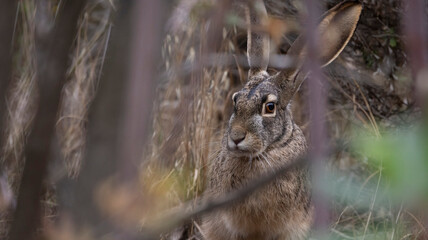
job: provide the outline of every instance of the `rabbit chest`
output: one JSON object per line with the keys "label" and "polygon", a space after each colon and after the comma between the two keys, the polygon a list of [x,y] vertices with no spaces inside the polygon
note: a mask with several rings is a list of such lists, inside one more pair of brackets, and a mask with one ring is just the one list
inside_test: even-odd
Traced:
{"label": "rabbit chest", "polygon": [[[256,233],[263,235],[275,233],[290,235],[294,232],[304,232],[310,225],[312,210],[310,200],[310,191],[308,183],[308,179],[307,170],[303,168],[293,168],[284,175],[256,192],[241,202],[223,210],[219,216],[220,219],[229,230],[238,232],[240,234]],[[258,178],[273,171],[289,161],[296,160],[305,154],[306,150],[306,144],[299,128],[298,131],[287,143],[286,148],[275,148],[267,153],[262,157],[256,157],[251,159],[247,157],[232,157],[226,152],[221,153],[218,159],[213,164],[211,171],[210,188],[211,195],[215,196],[219,196],[243,187]]]}

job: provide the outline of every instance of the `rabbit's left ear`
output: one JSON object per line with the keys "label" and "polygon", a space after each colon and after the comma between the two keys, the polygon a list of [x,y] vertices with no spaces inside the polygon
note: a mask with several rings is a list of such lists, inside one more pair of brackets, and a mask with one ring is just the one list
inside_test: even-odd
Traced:
{"label": "rabbit's left ear", "polygon": [[351,38],[356,28],[362,9],[362,5],[357,2],[344,2],[341,4],[337,5],[326,13],[318,28],[320,36],[320,59],[323,67],[331,63],[343,50]]}
{"label": "rabbit's left ear", "polygon": [[[323,67],[326,66],[334,60],[342,51],[351,38],[356,28],[362,9],[362,4],[356,1],[344,1],[331,9],[325,13],[317,29],[319,36],[319,55],[320,63]],[[284,87],[284,80],[288,89],[286,91],[292,94],[297,90],[305,77],[306,73],[299,73],[303,60],[306,55],[306,44],[304,36],[299,36],[290,48],[287,55],[295,59],[296,63],[294,67],[282,71],[277,77],[277,81],[281,81]]]}
{"label": "rabbit's left ear", "polygon": [[[328,11],[323,15],[322,20],[317,28],[319,36],[319,54],[320,62],[323,67],[330,63],[339,55],[351,38],[355,30],[362,10],[362,4],[355,1],[346,1],[337,5]],[[297,57],[300,61],[306,55],[305,42],[304,36],[300,36],[293,44],[290,48],[287,54],[293,57]]]}

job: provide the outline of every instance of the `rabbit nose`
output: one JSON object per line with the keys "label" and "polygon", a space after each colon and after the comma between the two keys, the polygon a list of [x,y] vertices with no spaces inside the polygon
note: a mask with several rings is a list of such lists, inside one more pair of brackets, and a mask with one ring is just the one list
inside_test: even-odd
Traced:
{"label": "rabbit nose", "polygon": [[237,145],[245,139],[246,135],[246,131],[244,129],[240,128],[234,128],[236,129],[232,129],[230,136],[231,140]]}

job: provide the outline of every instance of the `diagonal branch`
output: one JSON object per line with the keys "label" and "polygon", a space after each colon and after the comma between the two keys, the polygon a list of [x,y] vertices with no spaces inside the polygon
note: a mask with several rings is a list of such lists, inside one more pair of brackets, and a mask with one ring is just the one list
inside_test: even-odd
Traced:
{"label": "diagonal branch", "polygon": [[[297,167],[301,167],[309,162],[307,158],[301,158],[283,165],[282,167],[272,172],[250,182],[245,187],[236,190],[216,199],[202,200],[195,204],[191,201],[177,211],[168,213],[155,220],[153,225],[149,226],[143,232],[143,236],[147,239],[152,239],[161,234],[169,231],[182,224],[191,220],[192,219],[197,218],[214,211],[217,211],[223,208],[232,206],[237,203],[241,202],[258,190],[264,187],[278,178],[285,175],[290,170]],[[196,205],[196,207],[192,207]]]}

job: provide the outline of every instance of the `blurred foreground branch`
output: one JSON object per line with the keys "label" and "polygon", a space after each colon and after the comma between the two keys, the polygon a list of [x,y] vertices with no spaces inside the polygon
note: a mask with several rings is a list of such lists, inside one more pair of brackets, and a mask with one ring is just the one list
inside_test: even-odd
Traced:
{"label": "blurred foreground branch", "polygon": [[425,105],[427,108],[428,94],[428,65],[427,26],[426,5],[426,1],[422,0],[415,0],[402,3],[407,7],[404,17],[404,25],[403,30],[407,38],[407,42],[406,46],[409,57],[410,65],[414,80],[414,87],[417,103],[421,106]]}
{"label": "blurred foreground branch", "polygon": [[149,126],[153,95],[157,78],[156,73],[161,54],[160,49],[163,31],[166,1],[152,0],[142,1],[119,1],[119,11],[114,13],[110,44],[106,54],[106,60],[95,98],[89,114],[87,146],[82,165],[81,172],[76,181],[64,180],[59,186],[62,196],[62,206],[67,213],[71,214],[76,225],[83,228],[89,228],[97,235],[112,234],[119,238],[124,235],[126,239],[133,239],[137,234],[137,229],[124,229],[113,221],[105,217],[94,197],[102,184],[114,178],[116,184],[125,186],[137,190],[136,182],[138,182],[139,166]]}
{"label": "blurred foreground branch", "polygon": [[[236,54],[218,53],[213,52],[209,53],[206,53],[199,61],[190,63],[184,63],[178,67],[172,68],[172,72],[180,76],[184,76],[196,71],[204,68],[215,67],[229,67],[238,65],[243,68],[249,68],[248,60],[246,55],[242,54]],[[269,66],[275,69],[280,70],[288,68],[293,66],[294,62],[292,57],[286,55],[280,54],[270,54]],[[161,77],[163,79],[169,79],[169,72],[165,72]]]}
{"label": "blurred foreground branch", "polygon": [[307,44],[307,56],[305,60],[305,65],[306,69],[310,74],[307,80],[308,84],[308,97],[310,116],[310,122],[309,127],[310,137],[309,142],[310,150],[309,155],[312,161],[312,181],[314,184],[312,199],[315,209],[314,227],[318,234],[324,234],[329,224],[329,211],[328,200],[321,190],[320,186],[325,177],[325,172],[324,167],[327,149],[326,144],[328,141],[326,132],[325,121],[326,109],[327,101],[326,96],[322,92],[322,87],[325,83],[321,70],[321,64],[319,60],[320,52],[320,33],[318,29],[318,19],[321,14],[321,7],[319,2],[315,0],[304,0],[307,11],[305,32]]}
{"label": "blurred foreground branch", "polygon": [[[407,7],[404,18],[403,31],[407,37],[407,41],[406,48],[408,53],[411,71],[414,79],[413,84],[414,93],[416,98],[416,103],[422,108],[423,118],[423,123],[424,136],[423,141],[428,142],[428,41],[427,22],[426,1],[422,0],[416,0],[412,1],[403,1],[403,4]],[[426,213],[423,215],[425,227],[428,227],[428,216]],[[428,235],[428,231],[424,231],[421,239],[427,239]],[[425,148],[425,154],[428,155],[428,150]]]}
{"label": "blurred foreground branch", "polygon": [[143,151],[142,151],[149,128],[149,122],[152,106],[152,100],[154,96],[155,85],[157,78],[157,67],[161,56],[160,51],[163,30],[165,19],[165,2],[157,0],[135,1],[135,8],[132,13],[133,19],[133,24],[131,46],[131,50],[128,81],[125,86],[124,99],[124,110],[119,129],[119,138],[122,139],[119,143],[119,153],[118,157],[121,161],[119,169],[122,180],[131,182],[138,177],[138,168]]}
{"label": "blurred foreground branch", "polygon": [[10,240],[35,239],[35,233],[41,222],[41,205],[40,201],[44,194],[43,186],[47,171],[49,161],[51,157],[50,153],[61,90],[64,84],[66,72],[69,62],[69,54],[77,28],[77,21],[85,5],[85,0],[75,0],[66,2],[59,14],[54,26],[51,25],[52,21],[48,14],[47,5],[41,0],[37,14],[36,44],[37,78],[38,88],[40,92],[40,100],[35,118],[34,127],[28,139],[27,145],[25,149],[25,156],[26,160],[21,183],[18,195],[17,208],[15,213],[10,235]]}

